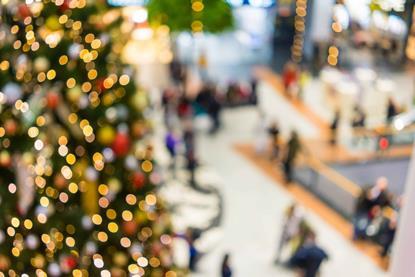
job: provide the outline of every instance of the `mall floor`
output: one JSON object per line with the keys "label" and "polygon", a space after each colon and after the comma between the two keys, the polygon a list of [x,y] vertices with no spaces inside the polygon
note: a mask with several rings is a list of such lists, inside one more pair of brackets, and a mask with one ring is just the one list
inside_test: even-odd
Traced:
{"label": "mall floor", "polygon": [[[224,111],[222,115],[223,126],[220,132],[213,136],[201,133],[198,137],[198,152],[199,160],[210,173],[204,176],[215,175],[220,181],[213,184],[219,189],[220,199],[213,195],[206,197],[199,193],[192,191],[184,182],[174,182],[166,187],[166,196],[180,208],[172,216],[177,228],[181,231],[190,226],[205,227],[207,221],[221,213],[220,223],[202,241],[204,253],[198,265],[198,271],[190,275],[196,277],[213,277],[220,276],[220,264],[225,253],[231,254],[231,264],[236,277],[296,276],[294,272],[274,264],[277,244],[282,228],[282,223],[285,210],[293,201],[292,196],[285,190],[283,185],[278,183],[237,152],[235,148],[236,143],[254,144],[256,140],[256,127],[259,121],[257,107],[244,107]],[[318,234],[318,243],[328,252],[330,259],[322,265],[321,277],[358,277],[362,276],[379,277],[388,275],[376,265],[347,239],[334,229],[322,218],[310,211],[306,211],[306,217]],[[260,85],[259,89],[263,98],[260,106],[270,119],[274,118],[279,120],[283,135],[288,135],[294,127],[302,137],[318,137],[319,130],[287,101],[276,93],[268,86]],[[235,48],[231,37],[229,43],[220,43],[220,52],[217,46],[206,47],[208,58],[228,58],[224,61],[209,64],[209,73],[217,73],[220,68],[236,77],[229,78],[228,74],[217,74],[228,79],[250,78],[245,68],[250,69],[250,65],[262,61],[249,60],[242,64],[240,59],[251,55],[224,55]],[[186,245],[182,242],[179,248],[179,260],[186,262]],[[210,44],[215,44],[220,38],[211,38]],[[156,73],[153,77],[160,80],[160,75]],[[229,59],[235,57],[236,63]]]}
{"label": "mall floor", "polygon": [[[220,189],[223,199],[223,215],[221,227],[222,237],[211,250],[200,260],[198,272],[191,276],[219,276],[219,270],[221,259],[225,253],[230,253],[232,265],[236,276],[295,276],[294,273],[273,264],[278,239],[281,231],[284,211],[293,200],[283,187],[265,175],[252,164],[237,153],[234,149],[235,143],[255,143],[255,126],[258,121],[258,114],[255,107],[228,110],[223,113],[223,127],[220,133],[215,136],[200,135],[198,148],[201,160],[213,168],[222,179],[222,185]],[[318,242],[328,253],[330,258],[322,267],[321,276],[369,276],[374,277],[387,275],[379,268],[367,257],[356,249],[352,244],[326,223],[324,219],[307,210],[306,217],[318,234]],[[284,120],[287,126],[302,126],[301,122],[306,120],[299,115],[293,114]],[[274,107],[274,111],[290,109],[288,102],[280,101],[280,107]]]}

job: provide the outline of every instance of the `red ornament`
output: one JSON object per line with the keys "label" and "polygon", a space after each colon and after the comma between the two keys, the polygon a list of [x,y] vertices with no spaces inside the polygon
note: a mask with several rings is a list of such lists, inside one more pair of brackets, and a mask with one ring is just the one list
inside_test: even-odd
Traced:
{"label": "red ornament", "polygon": [[139,172],[135,172],[132,177],[132,182],[135,188],[140,189],[144,186],[145,182],[145,175],[143,173]]}
{"label": "red ornament", "polygon": [[129,135],[126,133],[117,133],[115,138],[113,142],[111,147],[117,157],[121,157],[126,155],[129,151],[131,142],[130,139]]}
{"label": "red ornament", "polygon": [[9,119],[4,123],[4,127],[7,135],[12,136],[16,134],[17,130],[17,125],[15,121],[11,119]]}
{"label": "red ornament", "polygon": [[69,9],[69,0],[64,0],[62,5],[59,6],[60,11],[63,12],[64,12]]}
{"label": "red ornament", "polygon": [[98,78],[96,81],[96,86],[100,92],[102,92],[106,90],[104,86],[104,80],[106,79],[102,78]]}
{"label": "red ornament", "polygon": [[59,94],[53,90],[46,95],[47,107],[51,109],[56,109],[59,103]]}
{"label": "red ornament", "polygon": [[152,254],[155,256],[159,256],[163,248],[162,244],[158,242],[154,243],[153,244],[151,250],[152,250]]}
{"label": "red ornament", "polygon": [[66,180],[63,176],[63,175],[59,173],[60,174],[55,175],[54,177],[54,181],[55,185],[59,190],[63,190],[66,189],[67,185],[67,181]]}
{"label": "red ornament", "polygon": [[21,17],[21,18],[25,19],[23,18],[30,17],[32,15],[31,12],[29,8],[26,4],[22,4],[18,6],[18,13]]}
{"label": "red ornament", "polygon": [[129,221],[124,221],[122,224],[122,229],[124,233],[128,236],[135,236],[137,232],[138,226],[138,224],[133,220]]}
{"label": "red ornament", "polygon": [[6,154],[1,153],[0,156],[0,167],[8,168],[9,167],[13,164],[12,163],[10,155],[5,153]]}
{"label": "red ornament", "polygon": [[68,268],[73,269],[76,267],[77,263],[77,261],[75,257],[71,256],[70,256],[66,258],[64,262],[65,262],[65,264]]}

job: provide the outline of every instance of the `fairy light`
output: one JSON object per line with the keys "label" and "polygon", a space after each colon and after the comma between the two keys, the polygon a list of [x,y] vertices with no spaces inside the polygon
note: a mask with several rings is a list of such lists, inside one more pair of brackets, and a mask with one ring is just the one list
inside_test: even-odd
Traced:
{"label": "fairy light", "polygon": [[204,26],[202,21],[200,20],[201,16],[202,13],[204,9],[204,5],[203,0],[191,0],[192,2],[191,6],[192,8],[193,21],[192,22],[190,27],[191,27],[192,32],[197,33],[203,32]]}
{"label": "fairy light", "polygon": [[[334,42],[329,48],[328,51],[327,62],[329,65],[334,67],[337,66],[339,57],[339,51]],[[337,36],[341,34],[343,30],[343,28],[341,24],[337,18],[333,14],[333,22],[331,26],[333,33],[334,36]]]}
{"label": "fairy light", "polygon": [[304,42],[305,25],[307,13],[307,0],[296,0],[296,9],[295,11],[296,13],[294,22],[295,32],[293,44],[291,48],[291,58],[294,62],[298,63],[301,62],[303,56]]}
{"label": "fairy light", "polygon": [[[173,274],[164,260],[147,249],[152,247],[151,243],[160,241],[163,248],[168,237],[159,238],[164,235],[158,231],[153,232],[151,224],[156,224],[161,204],[154,192],[148,191],[144,192],[118,193],[124,189],[125,176],[117,176],[118,169],[123,163],[114,163],[115,151],[109,142],[104,148],[85,146],[85,141],[90,143],[98,141],[102,126],[119,122],[118,105],[123,105],[126,98],[135,90],[130,71],[119,67],[113,56],[122,50],[123,43],[110,44],[106,36],[98,33],[89,24],[101,23],[98,18],[91,15],[90,20],[79,20],[78,12],[72,12],[71,9],[83,9],[88,2],[84,0],[71,1],[58,0],[30,6],[30,15],[11,19],[19,22],[6,26],[8,34],[14,36],[8,50],[28,61],[11,62],[9,58],[0,54],[0,73],[14,72],[12,77],[19,85],[24,84],[22,96],[5,106],[8,100],[5,93],[0,92],[0,105],[4,105],[6,109],[13,109],[12,115],[23,114],[29,124],[18,126],[14,132],[27,137],[32,151],[22,154],[29,169],[31,181],[36,189],[35,208],[30,218],[10,215],[5,233],[12,242],[7,254],[11,257],[27,257],[29,248],[31,257],[28,265],[36,269],[35,276],[48,276],[44,270],[61,270],[70,263],[64,263],[65,259],[75,259],[78,263],[75,268],[67,269],[65,273],[74,276],[86,276],[85,264],[99,268],[102,276],[110,276],[111,259],[107,257],[116,244],[123,256],[118,261],[126,260],[124,265],[120,265],[120,274],[151,274],[152,268]],[[8,166],[12,161],[11,150],[14,142],[9,128],[4,126],[0,128],[1,145],[0,162]],[[206,8],[203,0],[190,0],[193,14],[191,25],[193,32],[204,32],[202,14]],[[59,222],[61,215],[82,207],[86,211],[89,204],[95,206],[92,212],[82,216],[82,225],[77,221]],[[150,175],[155,165],[150,156],[144,155],[136,170]],[[86,255],[79,249],[86,249],[79,235],[91,231],[91,254]],[[113,120],[109,120],[105,112],[94,117],[88,117],[89,111],[99,107],[105,109],[113,109]],[[44,16],[43,11],[50,5],[60,6],[57,14]],[[155,32],[168,40],[170,30],[165,26],[160,26]],[[9,194],[16,194],[18,186],[10,180],[5,182]],[[173,58],[171,52],[166,50],[160,54],[160,61],[167,63]],[[26,276],[14,264],[10,264],[9,275]],[[123,235],[129,225],[136,228],[136,234]],[[50,61],[48,55],[52,50],[57,59],[56,65]],[[89,167],[96,173],[96,178],[87,178]],[[68,49],[64,50],[61,41],[72,41]],[[23,258],[19,265],[20,269],[27,266]],[[28,5],[35,4],[39,0],[26,0]],[[146,221],[145,228],[137,224],[140,220]],[[109,64],[104,70],[101,65],[102,60]],[[38,96],[42,97],[39,103],[31,100]],[[108,160],[108,152],[113,151],[113,158]],[[54,260],[63,262],[50,266]],[[165,227],[161,221],[158,230]],[[30,51],[40,51],[33,56]],[[0,32],[0,42],[4,39]],[[90,197],[83,199],[88,192]],[[33,98],[26,95],[33,93]],[[117,109],[110,106],[116,104]]]}

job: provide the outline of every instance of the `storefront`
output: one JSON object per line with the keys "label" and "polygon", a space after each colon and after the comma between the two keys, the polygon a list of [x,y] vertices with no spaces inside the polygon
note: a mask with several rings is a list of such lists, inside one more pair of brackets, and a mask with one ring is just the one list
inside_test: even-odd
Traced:
{"label": "storefront", "polygon": [[[413,4],[403,0],[339,0],[335,1],[323,0],[316,0],[313,7],[312,23],[312,31],[311,42],[316,50],[313,54],[319,56],[315,61],[320,66],[327,64],[343,68],[370,67],[385,67],[403,64],[401,61],[407,57],[406,44],[410,24],[412,16]],[[318,2],[328,2],[324,5],[326,10],[331,11],[331,15],[327,14],[322,17],[322,11],[318,9]],[[326,33],[328,32],[322,28],[327,28],[327,24],[313,24],[317,22],[327,21],[328,19],[330,23],[329,28],[330,36],[325,35],[321,39],[321,32]],[[333,55],[327,51],[331,46],[337,48],[336,55]]]}

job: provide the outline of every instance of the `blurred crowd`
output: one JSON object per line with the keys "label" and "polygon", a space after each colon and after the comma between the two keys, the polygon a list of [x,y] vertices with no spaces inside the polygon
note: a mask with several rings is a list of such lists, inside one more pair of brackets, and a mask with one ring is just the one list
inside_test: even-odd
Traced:
{"label": "blurred crowd", "polygon": [[275,261],[278,264],[282,264],[298,272],[299,276],[308,277],[313,277],[318,276],[320,265],[329,258],[328,254],[318,245],[316,233],[305,218],[304,212],[302,207],[295,203],[288,207],[285,213],[282,232],[281,233],[278,245]]}
{"label": "blurred crowd", "polygon": [[[171,65],[170,69],[172,78],[172,82],[171,86],[164,90],[162,97],[162,104],[164,112],[164,122],[166,129],[164,140],[165,147],[170,157],[169,170],[171,173],[172,178],[176,178],[176,172],[182,165],[188,172],[189,179],[189,184],[192,189],[203,191],[204,189],[197,182],[195,175],[196,170],[200,164],[197,154],[196,134],[199,132],[207,133],[213,135],[217,133],[221,126],[221,122],[220,117],[223,106],[227,105],[227,100],[235,104],[236,99],[240,99],[241,95],[246,93],[243,88],[236,83],[230,83],[227,94],[223,94],[223,90],[215,84],[204,80],[195,93],[189,91],[188,85],[188,72],[187,67],[175,60]],[[176,237],[182,239],[186,242],[188,249],[188,269],[191,273],[197,271],[198,262],[205,253],[201,252],[196,246],[201,236],[203,231],[191,228],[188,228],[186,232],[182,234],[177,234]],[[232,277],[232,272],[229,254],[225,254],[222,263],[218,268],[218,272],[224,277]],[[206,72],[201,72],[202,78]]]}
{"label": "blurred crowd", "polygon": [[403,196],[396,196],[388,190],[388,179],[384,177],[378,178],[373,186],[363,189],[357,203],[355,215],[353,222],[354,224],[354,233],[353,238],[356,240],[369,240],[379,244],[382,248],[380,255],[385,258],[389,253],[395,236],[399,216],[399,212],[403,204]]}

